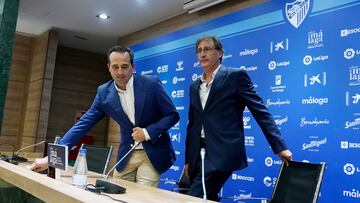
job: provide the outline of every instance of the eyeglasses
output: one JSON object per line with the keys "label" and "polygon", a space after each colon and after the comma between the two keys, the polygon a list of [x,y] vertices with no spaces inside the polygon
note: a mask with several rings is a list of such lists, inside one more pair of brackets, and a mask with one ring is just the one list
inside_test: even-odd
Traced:
{"label": "eyeglasses", "polygon": [[212,47],[206,47],[202,48],[198,48],[196,51],[197,54],[200,54],[202,52],[206,53],[210,51],[210,50],[214,50],[216,48]]}

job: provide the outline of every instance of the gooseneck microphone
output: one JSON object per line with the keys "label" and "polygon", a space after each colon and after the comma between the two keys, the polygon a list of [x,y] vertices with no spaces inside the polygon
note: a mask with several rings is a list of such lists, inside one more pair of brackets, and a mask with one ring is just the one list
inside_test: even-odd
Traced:
{"label": "gooseneck microphone", "polygon": [[135,141],[135,142],[129,151],[112,167],[103,179],[97,179],[95,184],[97,188],[103,188],[102,192],[113,194],[120,194],[125,193],[126,190],[127,189],[114,183],[109,180],[108,179],[109,174],[116,168],[116,166],[124,160],[140,143],[139,141]]}
{"label": "gooseneck microphone", "polygon": [[24,150],[41,144],[45,143],[45,141],[40,141],[42,142],[39,142],[35,144],[34,144],[21,148],[15,152],[14,152],[12,156],[6,158],[5,161],[12,163],[16,165],[20,162],[26,162],[27,160],[26,158],[19,156],[19,153]]}
{"label": "gooseneck microphone", "polygon": [[205,183],[204,167],[205,152],[205,148],[201,148],[200,154],[201,156],[201,160],[202,168],[201,166],[202,174],[202,180],[203,194],[203,198],[204,202],[207,202],[206,188]]}
{"label": "gooseneck microphone", "polygon": [[38,145],[45,143],[45,141],[41,141],[41,142],[31,145],[24,147],[20,149],[14,153],[14,157],[18,156],[19,153],[24,150]]}

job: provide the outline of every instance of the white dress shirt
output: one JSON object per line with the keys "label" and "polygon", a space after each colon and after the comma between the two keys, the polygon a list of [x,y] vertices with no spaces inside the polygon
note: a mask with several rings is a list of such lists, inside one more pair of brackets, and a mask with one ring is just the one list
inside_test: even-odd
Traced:
{"label": "white dress shirt", "polygon": [[[133,76],[131,76],[131,77],[126,85],[126,90],[122,90],[116,86],[116,83],[114,82],[115,87],[118,92],[119,97],[121,105],[125,113],[128,117],[132,124],[135,125],[135,112],[134,95],[133,80]],[[144,128],[143,127],[143,131],[145,135],[145,140],[149,140],[151,139],[146,129]],[[143,147],[141,143],[134,149],[143,149]]]}
{"label": "white dress shirt", "polygon": [[[201,103],[203,110],[205,107],[205,105],[209,95],[214,79],[221,65],[221,64],[213,71],[211,80],[208,84],[205,79],[205,74],[204,72],[200,78],[200,80],[202,83],[200,84],[199,93]],[[201,134],[201,138],[205,138],[205,134],[204,129],[202,126]]]}

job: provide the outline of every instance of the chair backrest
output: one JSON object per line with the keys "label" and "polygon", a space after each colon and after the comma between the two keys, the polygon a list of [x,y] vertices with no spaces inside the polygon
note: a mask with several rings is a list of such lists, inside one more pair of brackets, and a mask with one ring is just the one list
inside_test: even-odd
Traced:
{"label": "chair backrest", "polygon": [[108,146],[90,145],[84,144],[80,147],[82,148],[86,148],[87,150],[86,158],[87,162],[88,170],[91,171],[103,174],[107,174],[107,167],[108,167],[112,152],[113,148],[112,146]]}
{"label": "chair backrest", "polygon": [[287,167],[283,162],[280,170],[277,182],[274,189],[272,198],[270,203],[316,203],[318,198],[319,193],[321,184],[325,169],[326,163],[321,163],[317,164],[311,163],[299,162],[291,161]]}

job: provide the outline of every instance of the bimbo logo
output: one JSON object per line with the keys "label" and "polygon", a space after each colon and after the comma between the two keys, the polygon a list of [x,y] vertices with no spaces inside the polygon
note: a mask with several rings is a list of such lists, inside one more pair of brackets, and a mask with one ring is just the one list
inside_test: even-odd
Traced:
{"label": "bimbo logo", "polygon": [[286,3],[285,10],[285,14],[290,23],[296,28],[298,28],[307,16],[310,6],[310,0],[297,0],[291,3]]}

